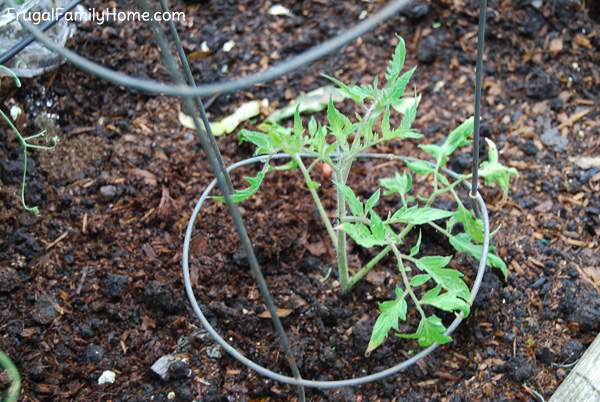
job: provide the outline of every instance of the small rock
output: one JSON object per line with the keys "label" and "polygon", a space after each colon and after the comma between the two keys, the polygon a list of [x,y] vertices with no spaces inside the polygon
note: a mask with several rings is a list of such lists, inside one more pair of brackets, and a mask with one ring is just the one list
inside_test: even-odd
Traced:
{"label": "small rock", "polygon": [[547,127],[541,137],[542,142],[547,146],[554,148],[557,151],[566,151],[568,144],[568,139],[560,135],[558,128],[554,127]]}
{"label": "small rock", "polygon": [[216,359],[221,359],[222,355],[222,350],[221,346],[219,344],[208,347],[206,351],[207,356],[213,359],[218,360]]}
{"label": "small rock", "polygon": [[402,15],[406,16],[409,20],[413,21],[417,21],[425,17],[429,13],[430,9],[429,5],[426,2],[416,1],[409,4],[408,7],[404,8],[401,12]]}
{"label": "small rock", "polygon": [[578,359],[585,350],[585,346],[577,340],[570,340],[560,352],[560,358],[562,362],[567,363],[573,362]]}
{"label": "small rock", "polygon": [[533,73],[533,75],[527,79],[525,84],[526,94],[529,98],[542,100],[554,98],[560,93],[560,83],[555,75],[548,74],[542,70],[538,70]]}
{"label": "small rock", "polygon": [[98,363],[102,360],[105,353],[105,349],[101,346],[96,345],[92,344],[89,344],[86,348],[84,354],[84,360],[87,362],[96,364],[97,363]]}
{"label": "small rock", "polygon": [[170,355],[165,355],[159,358],[150,368],[151,372],[163,380],[166,380],[168,377],[168,370],[171,364],[175,361],[175,356],[168,354]]}
{"label": "small rock", "polygon": [[167,399],[170,400],[175,400],[176,396],[175,392],[171,391],[167,394]]}
{"label": "small rock", "polygon": [[183,360],[174,360],[170,365],[168,369],[168,376],[170,380],[176,380],[185,379],[191,377],[192,371],[187,361]]}
{"label": "small rock", "polygon": [[426,38],[422,39],[419,43],[417,50],[417,59],[420,63],[425,64],[429,64],[433,63],[436,59],[438,51],[437,47],[437,43],[436,39],[432,36],[427,36]]}
{"label": "small rock", "polygon": [[179,298],[175,296],[174,292],[169,288],[160,284],[158,281],[153,280],[149,282],[144,292],[144,304],[151,309],[161,311],[169,314],[181,311],[183,304]]}
{"label": "small rock", "polygon": [[100,187],[100,197],[103,201],[107,202],[112,200],[117,196],[118,190],[116,186],[112,185],[107,185]]}
{"label": "small rock", "polygon": [[10,292],[20,286],[21,279],[20,278],[17,271],[13,268],[9,267],[0,267],[0,293],[5,293]]}
{"label": "small rock", "polygon": [[542,348],[536,351],[536,358],[542,363],[546,365],[550,365],[553,361],[554,359],[554,355],[552,351],[547,347],[542,347]]}
{"label": "small rock", "polygon": [[112,371],[108,370],[105,370],[101,375],[98,380],[98,384],[100,385],[107,384],[112,384],[114,383],[116,379],[116,375],[117,374]]}
{"label": "small rock", "polygon": [[524,153],[529,156],[536,156],[539,151],[538,147],[537,147],[533,141],[529,140],[523,144],[522,148]]}
{"label": "small rock", "polygon": [[545,277],[541,277],[535,281],[530,287],[533,289],[537,289],[541,287],[547,280]]}
{"label": "small rock", "polygon": [[550,107],[552,111],[558,112],[562,111],[562,110],[564,106],[564,102],[560,97],[556,97],[550,101]]}
{"label": "small rock", "polygon": [[106,296],[113,299],[117,299],[121,297],[124,292],[127,288],[129,280],[129,277],[125,275],[109,274],[104,281],[102,291]]}
{"label": "small rock", "polygon": [[49,324],[55,319],[56,313],[54,306],[56,302],[54,298],[47,296],[42,296],[36,301],[32,315],[32,319],[39,324],[45,325]]}
{"label": "small rock", "polygon": [[519,383],[525,382],[533,376],[534,370],[533,365],[526,360],[521,358],[517,358],[512,360],[509,364],[509,373],[511,378],[515,381]]}

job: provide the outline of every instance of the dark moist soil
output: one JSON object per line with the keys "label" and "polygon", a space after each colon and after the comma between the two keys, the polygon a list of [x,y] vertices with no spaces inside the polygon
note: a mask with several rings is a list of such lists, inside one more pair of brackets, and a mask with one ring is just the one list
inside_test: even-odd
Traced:
{"label": "dark moist soil", "polygon": [[[6,125],[0,128],[1,227],[0,252],[0,348],[14,359],[23,377],[23,401],[128,401],[169,400],[221,400],[260,401],[296,400],[294,388],[264,379],[235,361],[211,341],[195,317],[184,294],[180,267],[183,233],[194,204],[212,176],[193,134],[178,124],[179,100],[135,94],[64,65],[54,72],[26,82],[19,92],[3,84],[2,105],[5,111],[16,104],[27,112],[17,122],[26,134],[44,127],[44,111],[60,117],[50,128],[63,139],[57,151],[32,153],[27,201],[42,208],[42,218],[32,217],[21,208],[18,197],[21,170],[20,149]],[[564,365],[575,361],[600,329],[599,296],[600,168],[579,166],[577,157],[598,155],[600,148],[600,113],[599,26],[577,2],[548,1],[538,10],[527,2],[490,1],[482,135],[497,142],[503,161],[521,171],[505,205],[497,189],[483,190],[493,227],[502,226],[494,242],[512,272],[506,283],[493,271],[488,271],[470,317],[455,334],[454,341],[401,374],[375,384],[333,391],[308,390],[310,400],[365,401],[534,401],[533,390],[548,398],[570,371]],[[399,280],[392,259],[387,259],[349,295],[341,298],[334,273],[325,279],[335,260],[311,200],[296,172],[269,176],[261,193],[241,206],[268,283],[279,307],[303,376],[316,379],[338,379],[359,376],[394,365],[418,349],[414,343],[392,339],[368,358],[363,357],[379,301],[388,299]],[[209,106],[210,118],[219,119],[247,100],[268,98],[271,110],[327,82],[319,76],[323,72],[346,81],[369,82],[384,69],[400,33],[407,39],[408,65],[420,64],[413,82],[423,97],[416,125],[431,143],[440,140],[472,111],[477,9],[475,2],[457,0],[420,3],[330,57],[272,83],[217,98]],[[211,82],[259,71],[325,40],[356,22],[363,11],[373,14],[383,2],[284,2],[295,18],[269,16],[270,2],[202,2],[173,4],[188,14],[182,37],[199,82]],[[260,364],[280,372],[289,373],[225,208],[209,201],[199,218],[192,244],[192,275],[196,294],[211,322],[229,342]],[[81,26],[70,46],[85,56],[131,75],[167,79],[149,32],[136,23]],[[358,163],[350,181],[362,196],[368,196],[381,176],[390,175],[403,165],[373,161]],[[253,150],[231,135],[218,140],[228,163],[251,156]],[[449,253],[448,244],[423,227],[428,253]],[[163,380],[149,370],[156,360],[169,353],[177,356]],[[472,284],[477,262],[458,256],[452,262]],[[377,151],[422,156],[412,144],[393,142]],[[466,172],[471,164],[467,149],[449,162],[453,169]],[[351,250],[351,267],[358,267],[377,251]],[[98,378],[105,369],[116,373],[115,384],[98,385]],[[248,167],[232,175],[240,187],[242,175],[257,171]],[[333,206],[329,184],[321,189],[330,210]],[[205,40],[214,53],[204,57],[200,51]],[[236,41],[228,54],[220,49],[227,40]],[[343,104],[343,111],[356,112],[351,104]]]}

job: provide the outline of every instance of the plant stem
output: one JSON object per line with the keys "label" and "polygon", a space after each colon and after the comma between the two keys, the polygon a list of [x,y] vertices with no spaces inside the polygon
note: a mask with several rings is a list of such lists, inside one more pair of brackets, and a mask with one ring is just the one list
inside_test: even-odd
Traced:
{"label": "plant stem", "polygon": [[428,222],[428,224],[446,236],[450,238],[451,237],[453,237],[453,235],[443,228],[435,223],[436,222]]}
{"label": "plant stem", "polygon": [[414,303],[422,318],[426,318],[426,316],[414,291],[411,285],[407,275],[406,270],[402,262],[402,255],[394,244],[389,244],[394,253],[397,259],[398,263],[398,267],[401,274],[404,285],[406,289]]}
{"label": "plant stem", "polygon": [[336,235],[326,211],[325,210],[315,189],[313,188],[312,183],[314,183],[311,178],[309,172],[303,162],[300,156],[294,155],[295,160],[298,164],[307,185],[307,187],[315,203],[320,216],[324,224],[332,242],[334,247],[336,247]]}
{"label": "plant stem", "polygon": [[[350,281],[347,262],[347,244],[346,233],[342,228],[338,228],[337,233],[337,244],[336,251],[337,255],[338,273],[343,292],[349,291],[350,287],[349,283]],[[338,189],[336,192],[337,205],[336,212],[336,216],[339,221],[346,215],[346,211],[345,198],[342,191]],[[348,174],[346,173],[348,169],[341,168],[341,177],[336,177],[339,183],[345,184],[347,179]]]}

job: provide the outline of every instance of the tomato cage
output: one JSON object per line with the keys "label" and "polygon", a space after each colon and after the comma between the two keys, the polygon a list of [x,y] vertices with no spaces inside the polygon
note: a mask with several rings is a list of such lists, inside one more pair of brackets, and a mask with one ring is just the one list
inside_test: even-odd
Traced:
{"label": "tomato cage", "polygon": [[[196,85],[175,25],[172,20],[167,22],[169,33],[174,42],[176,54],[172,54],[167,34],[156,21],[149,21],[148,25],[161,52],[161,56],[172,80],[171,84],[133,77],[95,63],[53,42],[43,31],[47,26],[37,27],[20,18],[21,27],[30,33],[29,42],[36,40],[55,52],[80,69],[117,85],[144,93],[177,97],[181,99],[184,112],[192,117],[199,141],[206,154],[214,179],[206,188],[197,202],[187,226],[184,239],[182,264],[185,289],[193,310],[200,322],[216,343],[243,365],[270,379],[297,387],[298,399],[305,401],[305,387],[326,389],[361,385],[380,380],[398,373],[435,351],[440,346],[435,343],[389,368],[360,377],[327,381],[304,379],[301,374],[291,349],[287,334],[277,313],[277,307],[267,285],[239,209],[232,199],[234,192],[229,173],[235,169],[264,161],[268,158],[283,160],[291,158],[289,154],[280,154],[254,157],[226,166],[211,129],[201,97],[229,93],[273,80],[328,55],[394,16],[410,4],[410,0],[393,0],[378,11],[345,32],[276,65],[263,72],[254,73],[242,78],[220,82]],[[289,366],[291,376],[276,372],[251,360],[222,337],[207,319],[194,293],[190,273],[190,244],[195,224],[202,207],[216,186],[224,198],[228,211],[231,216],[243,250],[246,254],[253,277],[256,281]],[[478,292],[484,275],[490,243],[489,219],[486,205],[478,190],[480,109],[487,0],[480,0],[475,81],[475,107],[471,183],[465,182],[474,213],[481,219],[483,226],[482,256],[479,260],[477,272],[470,291],[473,301]],[[408,157],[390,154],[360,154],[359,159],[379,159],[401,161],[414,160]],[[447,329],[446,335],[452,334],[465,318],[461,312],[454,319]],[[148,12],[154,11],[148,0],[135,0],[141,11]],[[159,0],[162,11],[169,12],[168,0]],[[457,174],[445,168],[444,173],[456,179]],[[65,9],[71,9],[82,1],[76,0]],[[310,154],[302,154],[301,158],[315,158]],[[8,0],[11,6],[15,7],[15,0]],[[7,55],[3,54],[0,59],[5,60]],[[19,49],[10,49],[14,54]]]}

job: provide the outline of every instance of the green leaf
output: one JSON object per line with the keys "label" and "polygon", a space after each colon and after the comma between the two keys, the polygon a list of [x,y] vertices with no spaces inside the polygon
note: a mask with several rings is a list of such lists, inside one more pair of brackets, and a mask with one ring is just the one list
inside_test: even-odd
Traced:
{"label": "green leaf", "polygon": [[294,114],[294,119],[293,132],[295,136],[302,137],[304,132],[304,128],[302,122],[301,115],[300,117],[299,103],[296,107]]}
{"label": "green leaf", "polygon": [[372,194],[366,202],[365,205],[365,213],[367,213],[371,211],[379,201],[380,197],[380,189],[379,189],[374,193]]}
{"label": "green leaf", "polygon": [[420,301],[423,304],[431,305],[441,310],[449,312],[459,311],[464,313],[466,317],[470,311],[470,306],[468,302],[463,299],[456,291],[452,290],[446,292],[442,294],[440,294],[442,286],[437,286],[424,294]]}
{"label": "green leaf", "polygon": [[250,142],[256,146],[255,155],[262,155],[275,153],[276,149],[271,138],[267,134],[260,132],[242,129],[239,134],[239,138],[240,142]]}
{"label": "green leaf", "polygon": [[456,149],[470,144],[469,137],[473,136],[473,131],[474,121],[473,117],[470,117],[450,133],[443,145],[428,144],[419,146],[423,151],[433,156],[438,166],[443,166],[447,162],[448,158]]}
{"label": "green leaf", "polygon": [[362,202],[358,198],[350,187],[344,184],[339,182],[335,182],[336,186],[337,186],[339,191],[341,191],[353,215],[357,217],[361,217],[364,216],[364,207]]}
{"label": "green leaf", "polygon": [[[232,201],[237,204],[242,202],[246,200],[255,194],[259,189],[263,181],[267,171],[267,169],[263,169],[256,177],[244,177],[244,180],[250,184],[250,186],[244,189],[240,190],[236,190],[232,197]],[[225,200],[224,196],[215,196],[214,199],[220,202],[224,202]]]}
{"label": "green leaf", "polygon": [[354,85],[347,85],[339,80],[333,77],[323,74],[325,78],[333,82],[345,96],[353,100],[355,103],[362,104],[364,100],[368,95],[361,87]]}
{"label": "green leaf", "polygon": [[394,300],[387,301],[379,304],[379,308],[380,314],[376,321],[372,331],[371,337],[366,351],[366,355],[369,354],[383,343],[387,337],[391,329],[398,330],[398,324],[399,320],[406,321],[407,304],[404,298],[404,291],[398,287],[395,292],[396,296]]}
{"label": "green leaf", "polygon": [[[403,116],[400,126],[401,129],[406,130],[410,130],[416,118],[417,110],[419,104],[422,96],[418,96],[414,98],[414,101]],[[417,139],[422,137],[419,133]]]}
{"label": "green leaf", "polygon": [[413,181],[411,175],[405,173],[401,175],[396,172],[394,178],[385,178],[380,180],[381,185],[384,189],[384,197],[396,193],[403,196],[410,192],[412,188]]}
{"label": "green leaf", "polygon": [[347,223],[343,223],[342,228],[350,237],[353,241],[362,247],[367,248],[371,248],[375,246],[381,246],[386,244],[385,240],[378,239],[372,234],[370,229],[365,224],[361,223],[349,223],[345,222]]}
{"label": "green leaf", "polygon": [[425,175],[433,172],[434,170],[434,166],[432,166],[430,162],[420,160],[416,160],[414,161],[407,161],[406,164],[407,167],[414,172],[421,175]]}
{"label": "green leaf", "polygon": [[484,178],[486,186],[487,185],[497,184],[502,190],[505,197],[508,193],[510,178],[518,176],[518,171],[514,168],[507,167],[499,163],[498,152],[496,145],[490,140],[486,138],[486,141],[488,145],[488,161],[482,162],[480,166],[479,175]]}
{"label": "green leaf", "polygon": [[461,204],[459,204],[457,209],[454,214],[448,222],[447,229],[450,232],[455,222],[461,223],[465,230],[476,243],[481,244],[483,241],[483,236],[484,230],[482,221],[478,219],[468,210]]}
{"label": "green leaf", "polygon": [[420,346],[423,347],[428,347],[435,343],[442,344],[448,343],[453,339],[450,337],[445,335],[446,330],[440,318],[434,315],[432,315],[426,318],[422,318],[416,332],[412,334],[397,334],[398,337],[408,339],[417,339]]}
{"label": "green leaf", "polygon": [[395,81],[399,77],[400,73],[404,66],[406,53],[405,42],[401,36],[397,35],[396,36],[398,39],[398,43],[395,48],[394,53],[390,62],[389,63],[385,76],[387,82],[389,83]]}
{"label": "green leaf", "polygon": [[442,160],[443,156],[444,156],[443,149],[441,146],[433,144],[422,144],[418,146],[425,152],[430,155],[437,161]]}
{"label": "green leaf", "polygon": [[446,218],[452,215],[452,212],[430,207],[424,207],[420,208],[416,206],[408,208],[403,208],[394,213],[391,218],[388,219],[387,223],[403,223],[416,225],[420,225],[437,220]]}
{"label": "green leaf", "polygon": [[309,120],[308,127],[308,131],[311,137],[313,137],[317,134],[318,126],[318,125],[314,117],[315,116],[311,116]]}
{"label": "green leaf", "polygon": [[372,235],[374,240],[381,243],[385,243],[386,239],[386,232],[385,226],[381,218],[373,211],[371,211],[370,216],[370,224]]}
{"label": "green leaf", "polygon": [[410,282],[413,287],[418,287],[422,285],[428,281],[431,277],[430,275],[426,274],[416,274],[418,275],[414,275],[411,279]]}
{"label": "green leaf", "polygon": [[[472,244],[471,239],[468,233],[463,233],[449,237],[450,244],[451,244],[457,252],[466,254],[473,257],[478,260],[481,260],[483,253],[483,245]],[[508,268],[502,259],[490,251],[487,257],[487,266],[499,269],[503,275],[505,280],[508,278]]]}
{"label": "green leaf", "polygon": [[410,256],[412,257],[418,254],[420,250],[420,249],[422,234],[421,230],[419,230],[419,235],[416,244],[411,248],[410,252]]}
{"label": "green leaf", "polygon": [[433,269],[446,267],[453,257],[450,256],[425,256],[415,260],[415,263],[419,269],[427,272]]}
{"label": "green leaf", "polygon": [[389,90],[389,94],[391,102],[395,101],[403,96],[406,88],[415,71],[416,71],[416,67],[414,67],[403,74],[396,80],[389,84],[388,83]]}
{"label": "green leaf", "polygon": [[337,110],[333,103],[333,100],[330,98],[327,109],[327,116],[330,129],[333,135],[337,137],[343,134],[346,127],[350,125],[351,127],[351,123],[347,117]]}
{"label": "green leaf", "polygon": [[470,304],[471,300],[470,291],[468,287],[462,278],[463,274],[459,271],[451,269],[436,267],[429,267],[431,268],[424,269],[434,280],[438,285],[447,290],[454,293]]}

